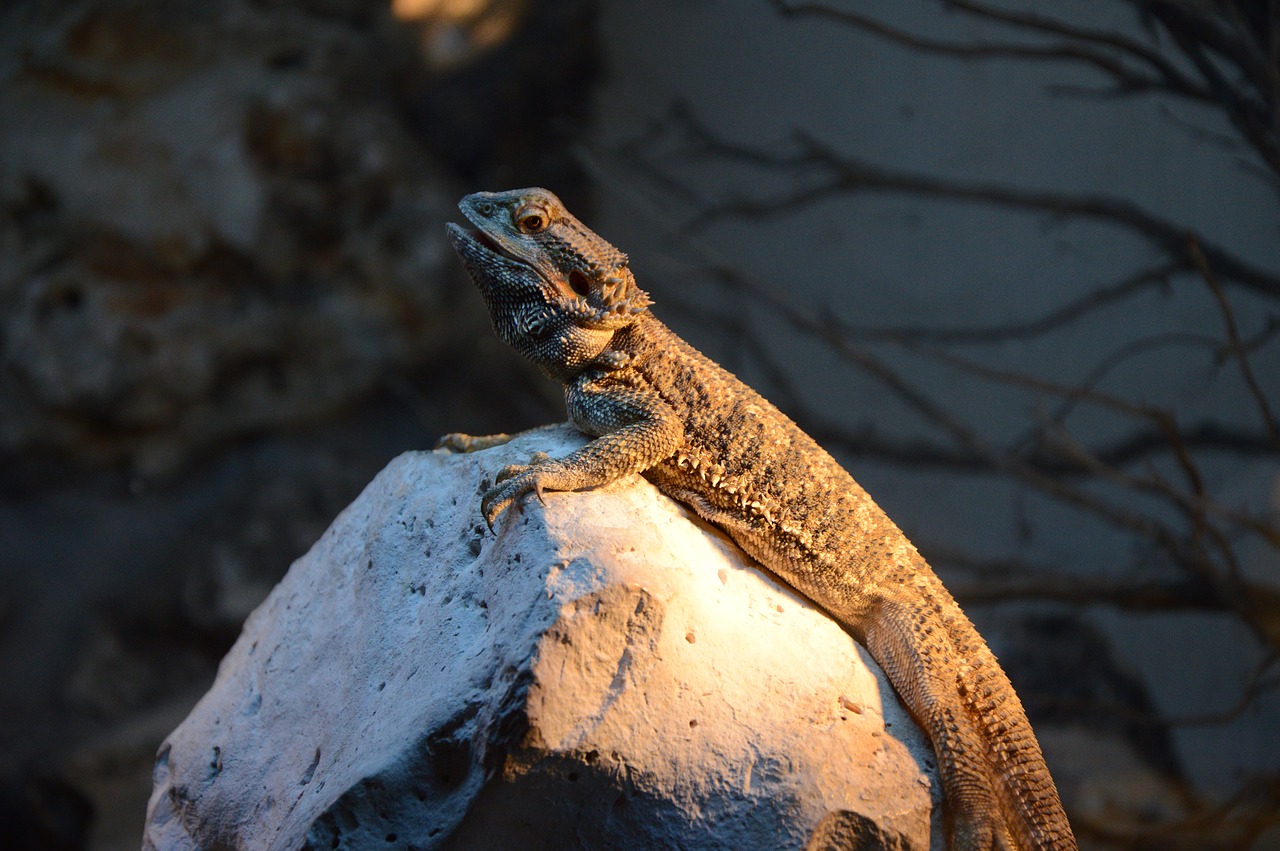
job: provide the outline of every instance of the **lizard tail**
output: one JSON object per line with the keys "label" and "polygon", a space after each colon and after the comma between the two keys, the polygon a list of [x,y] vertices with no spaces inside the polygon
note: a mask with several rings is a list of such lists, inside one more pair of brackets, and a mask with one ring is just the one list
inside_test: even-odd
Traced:
{"label": "lizard tail", "polygon": [[956,672],[957,689],[984,742],[994,777],[1000,781],[999,796],[1021,845],[1030,848],[1073,849],[1077,846],[1061,804],[1058,792],[1044,761],[1043,755],[1020,700],[992,652],[966,617],[962,616],[948,624],[952,641],[962,659],[970,660]]}
{"label": "lizard tail", "polygon": [[990,649],[922,559],[896,582],[882,583],[882,597],[862,621],[864,641],[934,745],[945,795],[953,818],[953,849],[1015,848],[1030,851],[1074,851],[1078,848],[1038,743],[1018,697]]}

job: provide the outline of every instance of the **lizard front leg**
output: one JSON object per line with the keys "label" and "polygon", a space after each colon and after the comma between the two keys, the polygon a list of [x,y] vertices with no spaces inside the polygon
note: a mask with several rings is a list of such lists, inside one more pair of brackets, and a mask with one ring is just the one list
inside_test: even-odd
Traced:
{"label": "lizard front leg", "polygon": [[497,484],[482,496],[481,510],[490,528],[507,508],[529,492],[560,491],[582,490],[603,485],[629,474],[643,472],[675,452],[684,441],[683,425],[676,413],[656,393],[646,387],[625,383],[607,375],[603,377],[597,375],[584,377],[566,386],[566,402],[570,419],[579,429],[598,436],[586,445],[562,459],[536,459],[529,465],[508,467],[499,474]]}

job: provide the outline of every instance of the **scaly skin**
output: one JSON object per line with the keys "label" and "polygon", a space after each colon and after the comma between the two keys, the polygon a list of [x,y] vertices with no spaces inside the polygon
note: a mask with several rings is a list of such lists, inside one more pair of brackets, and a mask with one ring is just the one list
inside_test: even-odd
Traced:
{"label": "scaly skin", "polygon": [[[933,744],[951,817],[952,848],[968,851],[995,849],[1076,849],[1075,840],[1019,699],[984,641],[911,543],[845,470],[784,414],[725,370],[692,348],[648,312],[649,297],[637,287],[624,255],[580,223],[545,189],[467,195],[459,206],[478,231],[449,226],[452,243],[485,300],[498,335],[563,385],[570,420],[595,440],[562,460],[537,457],[527,466],[506,468],[481,502],[490,527],[506,509],[530,492],[582,490],[638,473],[730,535],[744,550],[830,614],[869,649]],[[492,444],[491,439],[449,435],[442,443],[464,450]]]}

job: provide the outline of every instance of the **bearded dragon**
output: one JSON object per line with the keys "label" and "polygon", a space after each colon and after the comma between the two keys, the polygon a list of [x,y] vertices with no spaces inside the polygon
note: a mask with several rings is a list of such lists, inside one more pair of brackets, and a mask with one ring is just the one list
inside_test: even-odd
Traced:
{"label": "bearded dragon", "polygon": [[[964,851],[995,849],[1076,849],[1076,842],[1022,704],[988,646],[914,546],[848,473],[796,424],[753,390],[676,335],[651,314],[649,296],[637,286],[626,255],[586,227],[544,188],[467,195],[458,206],[475,229],[448,224],[451,242],[485,301],[497,335],[564,387],[569,420],[594,440],[561,460],[535,456],[528,465],[507,467],[481,499],[481,510],[491,529],[506,509],[531,492],[583,490],[637,473],[723,531],[766,568],[823,609],[869,650],[933,745],[947,806],[952,848]],[[480,449],[504,438],[454,435],[443,437],[441,445],[460,450]]]}

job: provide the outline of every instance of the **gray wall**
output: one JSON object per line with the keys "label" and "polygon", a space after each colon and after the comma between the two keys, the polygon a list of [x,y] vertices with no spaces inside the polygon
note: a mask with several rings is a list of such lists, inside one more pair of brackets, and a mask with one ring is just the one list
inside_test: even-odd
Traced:
{"label": "gray wall", "polygon": [[[1055,84],[1099,85],[1101,75],[1067,64],[995,59],[968,61],[922,54],[830,22],[780,18],[765,3],[620,0],[606,5],[602,24],[609,76],[599,93],[590,157],[599,170],[597,229],[629,252],[637,274],[663,310],[664,295],[752,319],[810,408],[851,427],[868,424],[897,438],[937,435],[882,385],[796,333],[766,310],[741,306],[692,271],[704,257],[733,263],[807,307],[825,310],[857,326],[982,327],[1029,319],[1153,263],[1157,252],[1133,235],[1105,224],[890,193],[837,196],[760,220],[726,219],[690,235],[682,229],[697,209],[682,192],[658,184],[617,149],[680,101],[718,137],[780,153],[798,127],[846,154],[881,166],[961,181],[1129,198],[1154,214],[1186,225],[1273,273],[1280,271],[1280,200],[1241,148],[1230,150],[1206,136],[1231,132],[1213,111],[1155,97],[1095,98],[1053,93]],[[1083,573],[1120,573],[1147,557],[1107,525],[994,477],[924,471],[850,458],[850,467],[926,553],[960,551],[982,558],[1015,557]],[[1239,623],[1216,615],[1136,614],[1095,606],[1086,615],[1113,636],[1124,660],[1140,671],[1161,708],[1174,716],[1229,708],[1260,655]],[[1223,319],[1205,282],[1183,274],[1167,293],[1151,292],[1038,339],[956,350],[983,363],[1069,384],[1083,381],[1107,355],[1136,339],[1157,335],[1204,335],[1222,340]],[[1173,408],[1187,424],[1207,416],[1254,428],[1258,415],[1236,371],[1215,366],[1203,346],[1158,345],[1107,374],[1097,388],[1139,402]],[[1180,729],[1176,738],[1189,772],[1205,790],[1280,762],[1280,700],[1273,696],[1233,724]],[[988,437],[1018,435],[1059,404],[1051,397],[997,387],[888,350],[890,361]],[[796,184],[789,178],[719,159],[682,156],[678,133],[647,146],[646,159],[706,198],[770,197]],[[1280,469],[1274,461],[1219,453],[1206,457],[1210,489],[1228,502],[1280,512]],[[937,4],[860,2],[849,7],[926,36],[981,41],[1018,35],[941,12]],[[729,337],[668,306],[673,325],[770,393],[769,382]],[[1076,22],[1141,35],[1121,4],[1063,3],[1050,10]],[[1129,427],[1122,418],[1082,411],[1067,422],[1080,441],[1104,441]],[[1231,292],[1242,333],[1255,333],[1276,304]],[[1280,391],[1280,346],[1258,352],[1255,371],[1272,395]],[[1256,546],[1247,554],[1256,570],[1280,583],[1275,551]]]}

